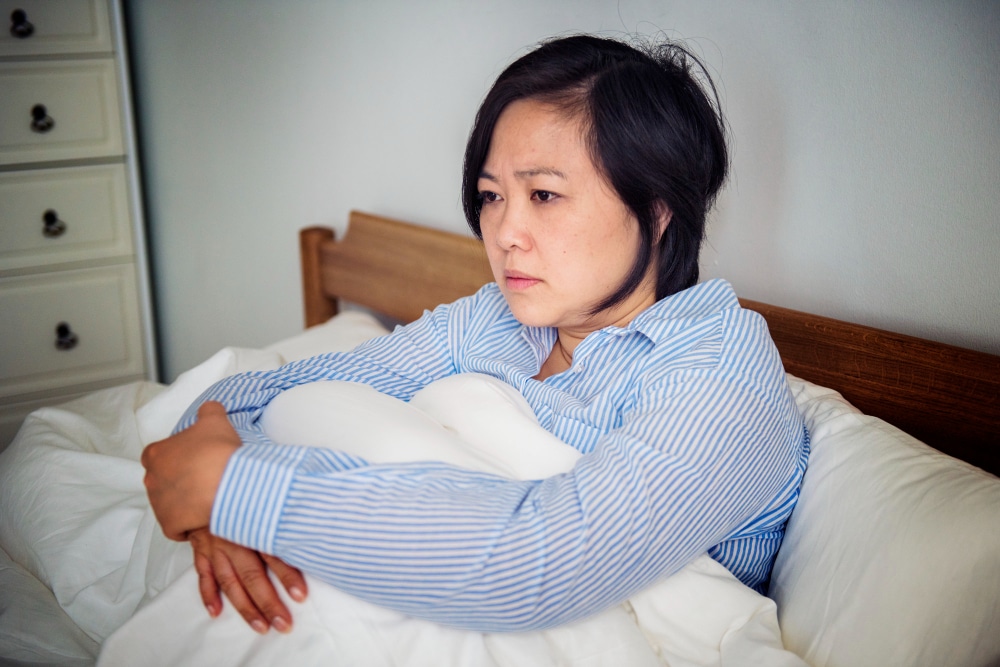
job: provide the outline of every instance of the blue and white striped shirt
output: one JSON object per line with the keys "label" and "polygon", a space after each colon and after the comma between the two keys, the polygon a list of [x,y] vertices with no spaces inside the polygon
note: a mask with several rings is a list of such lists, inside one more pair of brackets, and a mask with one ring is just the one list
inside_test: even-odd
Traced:
{"label": "blue and white striped shirt", "polygon": [[[706,550],[750,587],[764,588],[809,456],[808,436],[785,379],[779,357],[761,316],[741,308],[729,283],[714,279],[657,302],[623,328],[611,327],[592,333],[576,347],[571,369],[539,382],[533,379],[555,343],[556,330],[526,327],[514,319],[496,285],[425,314],[420,320],[347,353],[326,354],[272,371],[234,376],[215,385],[200,400],[221,400],[244,443],[229,462],[213,506],[211,529],[214,534],[276,556],[360,598],[416,616],[466,628],[493,631],[545,628],[578,618],[620,602],[660,577],[675,572]],[[521,391],[545,428],[584,454],[569,473],[535,481],[514,481],[438,463],[376,465],[334,450],[273,445],[256,424],[264,406],[283,389],[326,378],[362,382],[404,401],[432,381],[462,371],[496,376]],[[196,409],[194,405],[177,428],[192,424]]]}

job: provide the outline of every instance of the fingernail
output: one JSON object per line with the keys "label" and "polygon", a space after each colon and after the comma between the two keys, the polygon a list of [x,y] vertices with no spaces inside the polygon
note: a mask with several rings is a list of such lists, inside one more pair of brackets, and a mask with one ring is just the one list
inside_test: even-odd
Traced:
{"label": "fingernail", "polygon": [[254,619],[250,624],[253,630],[260,634],[266,634],[268,630],[268,625],[263,621],[259,619]]}
{"label": "fingernail", "polygon": [[301,588],[293,586],[288,591],[290,595],[295,601],[299,602],[303,602],[306,597],[305,592]]}
{"label": "fingernail", "polygon": [[286,633],[290,631],[291,627],[283,618],[279,617],[274,617],[272,620],[272,624],[275,629],[280,633]]}
{"label": "fingernail", "polygon": [[206,608],[209,615],[213,618],[217,617],[219,613],[215,606],[211,605],[206,605]]}

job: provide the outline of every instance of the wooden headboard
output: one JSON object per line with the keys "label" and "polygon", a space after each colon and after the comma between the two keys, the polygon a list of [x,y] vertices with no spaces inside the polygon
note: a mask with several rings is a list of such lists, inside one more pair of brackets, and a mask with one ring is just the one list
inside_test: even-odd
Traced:
{"label": "wooden headboard", "polygon": [[[743,299],[743,306],[762,313],[789,373],[837,391],[863,412],[880,417],[940,450],[1000,475],[1000,356],[997,356]],[[482,246],[477,239],[353,211],[345,237],[337,242],[331,229],[316,227],[303,230],[300,235],[306,326],[322,323],[337,313],[338,298],[359,304],[405,323],[419,317],[424,310],[469,294],[493,279]]]}

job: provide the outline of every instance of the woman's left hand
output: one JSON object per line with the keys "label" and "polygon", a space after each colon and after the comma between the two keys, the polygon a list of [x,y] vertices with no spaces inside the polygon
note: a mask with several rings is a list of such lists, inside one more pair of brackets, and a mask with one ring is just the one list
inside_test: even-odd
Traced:
{"label": "woman's left hand", "polygon": [[141,462],[146,470],[144,482],[154,514],[168,538],[180,541],[186,540],[189,532],[209,525],[212,507],[217,490],[230,457],[241,445],[240,438],[230,423],[223,406],[216,402],[207,402],[199,408],[197,421],[186,429],[165,439],[148,445],[142,453]]}
{"label": "woman's left hand", "polygon": [[268,569],[274,573],[292,598],[300,602],[304,600],[307,592],[306,582],[301,572],[279,559],[236,544],[211,534],[206,527],[189,532],[189,537],[193,550],[201,597],[210,615],[214,617],[221,613],[222,607],[221,591],[250,626],[258,633],[265,634],[270,626],[282,633],[291,630],[292,620],[290,611],[280,598],[268,574]]}

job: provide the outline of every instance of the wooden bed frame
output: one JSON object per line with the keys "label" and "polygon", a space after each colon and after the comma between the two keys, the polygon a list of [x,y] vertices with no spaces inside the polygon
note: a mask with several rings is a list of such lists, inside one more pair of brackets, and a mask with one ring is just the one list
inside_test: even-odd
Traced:
{"label": "wooden bed frame", "polygon": [[[763,314],[788,372],[822,386],[833,388],[863,412],[882,418],[941,451],[1000,475],[1000,357],[931,341],[743,299],[742,305]],[[338,242],[329,228],[312,227],[300,233],[306,326],[322,323],[338,312],[338,299],[356,303],[405,323],[417,318],[426,310],[469,294],[493,279],[482,246],[476,239],[358,212],[351,212],[347,234]]]}

